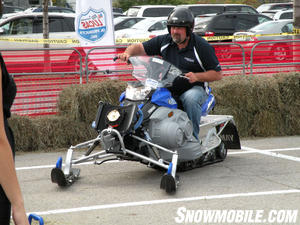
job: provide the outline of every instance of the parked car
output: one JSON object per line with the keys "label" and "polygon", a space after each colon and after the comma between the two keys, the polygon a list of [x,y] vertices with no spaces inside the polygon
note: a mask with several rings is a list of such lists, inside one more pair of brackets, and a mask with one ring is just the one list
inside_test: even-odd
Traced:
{"label": "parked car", "polygon": [[3,5],[2,14],[0,12],[0,22],[6,18],[7,18],[16,14],[16,13],[23,12],[24,10],[24,8],[18,7],[17,6]]}
{"label": "parked car", "polygon": [[[13,42],[4,40],[6,38],[17,38],[18,40],[22,40],[22,38],[37,39],[43,39],[43,13],[39,12],[31,12],[29,13],[19,13],[5,19],[0,24],[0,39],[0,49],[10,50],[15,49],[30,49],[37,50],[44,47],[42,42],[28,41]],[[76,35],[74,26],[75,14],[71,13],[49,13],[49,39],[75,39]],[[51,70],[55,71],[59,66],[64,67],[69,64],[69,71],[73,71],[79,67],[79,58],[77,53],[73,50],[69,50],[63,55],[58,57],[59,53],[55,54],[51,50],[50,57]],[[23,68],[28,67],[33,72],[43,72],[44,64],[44,60],[40,53],[36,56],[32,53],[33,57],[21,58],[24,53],[20,53],[19,58],[16,60],[26,61],[26,64],[22,65],[16,64],[16,66],[10,66],[10,68],[14,68],[14,71],[9,71],[12,73],[21,73],[17,68],[21,66]],[[80,45],[78,44],[58,44],[53,43],[49,44],[50,48],[75,47]],[[85,54],[82,50],[81,54]],[[75,60],[74,56],[78,56]]]}
{"label": "parked car", "polygon": [[[2,38],[6,37],[11,38],[43,38],[43,13],[39,12],[34,12],[32,13],[18,13],[1,21],[0,24],[0,37]],[[76,38],[74,23],[75,18],[75,14],[71,13],[49,13],[49,37],[55,39],[65,39],[69,38],[72,39]],[[19,48],[39,48],[44,45],[35,42],[29,43],[8,42],[0,40],[0,49]],[[51,44],[50,47],[61,47],[61,45]]]}
{"label": "parked car", "polygon": [[[52,6],[48,6],[48,12],[52,12],[69,13],[75,13],[75,11],[73,9],[64,7]],[[32,7],[25,10],[25,12],[43,12],[43,7],[41,6],[37,6],[39,7]]]}
{"label": "parked car", "polygon": [[[45,0],[3,0],[4,4],[18,7],[21,7],[25,9],[36,6],[42,5],[44,1]],[[53,1],[48,1],[51,2]]]}
{"label": "parked car", "polygon": [[196,16],[204,14],[215,14],[227,12],[242,12],[256,14],[258,13],[256,9],[251,6],[243,4],[187,4],[183,5],[179,5],[187,8],[191,10],[195,17]]}
{"label": "parked car", "polygon": [[123,9],[122,8],[114,7],[113,6],[113,11],[114,13],[118,13],[122,14],[123,13]]}
{"label": "parked car", "polygon": [[123,12],[122,8],[119,8],[113,7],[113,17],[115,18],[124,16],[123,13]]}
{"label": "parked car", "polygon": [[194,30],[195,33],[201,36],[228,36],[233,35],[234,32],[241,31],[245,31],[258,24],[268,21],[272,20],[271,18],[264,15],[259,14],[245,13],[228,12],[208,17],[198,21],[195,25]]}
{"label": "parked car", "polygon": [[262,11],[261,14],[265,15],[271,18],[273,18],[275,14],[282,11],[283,10],[265,10],[267,11]]}
{"label": "parked car", "polygon": [[115,31],[123,29],[131,28],[133,25],[142,20],[146,18],[144,17],[132,17],[122,16],[120,17],[114,18],[114,29]]}
{"label": "parked car", "polygon": [[6,14],[11,13],[21,12],[24,11],[24,8],[20,7],[7,5],[3,5],[2,8],[2,14]]}
{"label": "parked car", "polygon": [[[287,35],[282,35],[284,34],[293,32],[293,20],[291,19],[285,19],[287,20],[282,20],[270,21],[257,25],[253,27],[247,31],[241,32],[235,32],[233,35],[234,38],[233,41],[253,41],[274,40],[278,40],[287,39],[291,36]],[[270,35],[274,33],[274,36]],[[259,36],[254,36],[257,35]]]}
{"label": "parked car", "polygon": [[124,38],[150,38],[161,34],[165,34],[168,33],[167,26],[167,17],[150,17],[142,20],[138,22],[130,28],[126,29],[119,30],[115,32],[115,36],[117,39]]}
{"label": "parked car", "polygon": [[293,12],[294,10],[292,9],[288,9],[290,10],[270,10],[261,12],[261,14],[262,14],[274,19],[274,20],[283,19],[293,19]]}
{"label": "parked car", "polygon": [[273,18],[274,20],[289,19],[293,19],[293,14],[294,10],[292,9],[288,10],[286,10],[280,11],[274,14]]}
{"label": "parked car", "polygon": [[127,10],[125,14],[126,16],[143,17],[167,17],[171,11],[176,7],[172,5],[138,5],[136,6],[132,6]]}
{"label": "parked car", "polygon": [[[253,46],[258,42],[270,40],[272,41],[283,40],[287,40],[292,38],[292,36],[286,33],[292,33],[293,29],[293,19],[286,19],[288,20],[283,20],[269,21],[258,25],[254,27],[245,32],[238,32],[234,33],[234,37],[233,41],[242,44],[246,52],[246,57],[250,57],[251,52],[250,51]],[[255,57],[260,56],[261,59],[265,60],[269,59],[273,60],[282,61],[287,59],[291,57],[292,51],[291,45],[287,42],[288,43],[281,42],[276,43],[272,43],[262,46],[264,47],[263,51],[255,51]]]}
{"label": "parked car", "polygon": [[293,3],[291,2],[288,2],[284,3],[270,3],[262,4],[255,9],[260,13],[264,11],[273,10],[280,10],[293,9]]}

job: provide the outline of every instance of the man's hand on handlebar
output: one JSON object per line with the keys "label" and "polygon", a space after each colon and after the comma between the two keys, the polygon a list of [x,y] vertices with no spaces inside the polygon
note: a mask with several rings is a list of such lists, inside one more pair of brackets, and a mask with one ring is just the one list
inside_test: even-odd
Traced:
{"label": "man's hand on handlebar", "polygon": [[185,78],[187,78],[191,84],[192,83],[199,81],[198,80],[198,79],[197,75],[193,72],[189,72],[185,74]]}
{"label": "man's hand on handlebar", "polygon": [[129,65],[129,59],[130,55],[124,52],[124,53],[119,54],[117,55],[117,59],[119,59],[123,61],[128,63]]}

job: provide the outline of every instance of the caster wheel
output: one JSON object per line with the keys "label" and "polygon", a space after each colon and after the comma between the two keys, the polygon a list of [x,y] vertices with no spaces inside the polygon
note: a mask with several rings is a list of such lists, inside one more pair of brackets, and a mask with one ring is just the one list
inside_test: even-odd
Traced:
{"label": "caster wheel", "polygon": [[176,192],[177,184],[176,180],[175,179],[172,175],[168,174],[164,174],[161,180],[160,188],[163,189],[165,189],[168,194],[174,193]]}
{"label": "caster wheel", "polygon": [[226,148],[224,143],[222,141],[221,143],[215,150],[217,158],[223,160],[226,158],[227,154],[227,148]]}
{"label": "caster wheel", "polygon": [[62,170],[58,168],[53,168],[51,172],[51,180],[53,183],[57,183],[59,186],[64,187],[68,185],[68,182]]}
{"label": "caster wheel", "polygon": [[33,219],[34,220],[39,222],[39,225],[44,225],[44,221],[42,217],[35,214],[30,214],[28,217],[29,224],[31,225]]}

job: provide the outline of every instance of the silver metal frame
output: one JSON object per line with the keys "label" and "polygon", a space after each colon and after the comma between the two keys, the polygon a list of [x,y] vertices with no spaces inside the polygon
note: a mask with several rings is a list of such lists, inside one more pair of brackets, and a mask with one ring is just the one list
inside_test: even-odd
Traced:
{"label": "silver metal frame", "polygon": [[[102,130],[102,131],[98,137],[89,141],[81,143],[75,146],[72,146],[68,149],[66,157],[65,164],[63,171],[66,177],[72,174],[72,165],[78,164],[89,161],[95,161],[95,164],[101,164],[103,161],[98,162],[97,160],[102,159],[110,158],[117,155],[111,153],[107,153],[106,150],[99,151],[97,153],[85,156],[81,156],[81,157],[76,159],[72,159],[73,155],[73,150],[83,148],[87,148],[97,141],[101,141],[102,137],[104,133],[112,133],[116,134],[120,142],[121,146],[121,150],[124,155],[128,154],[139,158],[163,168],[167,170],[170,168],[162,158],[157,160],[140,154],[125,148],[124,142],[122,137],[118,130],[117,130],[110,127]],[[133,135],[131,136],[138,140],[154,147],[162,151],[168,152],[173,155],[172,158],[172,170],[171,175],[175,178],[176,171],[178,159],[178,155],[177,151],[173,151],[165,148],[156,144],[152,143],[137,136]]]}

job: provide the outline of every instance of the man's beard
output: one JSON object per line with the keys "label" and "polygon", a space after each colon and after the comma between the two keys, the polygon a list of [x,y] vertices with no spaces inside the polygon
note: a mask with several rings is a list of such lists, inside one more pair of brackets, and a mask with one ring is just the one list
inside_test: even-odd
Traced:
{"label": "man's beard", "polygon": [[173,34],[172,37],[173,42],[175,42],[177,44],[181,44],[185,42],[186,40],[186,38],[184,39],[183,40],[179,34]]}

